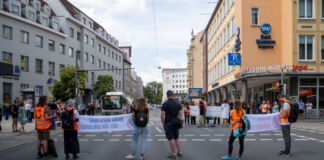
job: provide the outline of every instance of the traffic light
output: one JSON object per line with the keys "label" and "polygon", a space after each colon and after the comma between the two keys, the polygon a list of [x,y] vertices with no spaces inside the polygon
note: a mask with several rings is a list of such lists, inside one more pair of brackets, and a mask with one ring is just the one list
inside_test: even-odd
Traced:
{"label": "traffic light", "polygon": [[283,85],[281,84],[279,84],[278,88],[279,92],[282,92],[283,90]]}

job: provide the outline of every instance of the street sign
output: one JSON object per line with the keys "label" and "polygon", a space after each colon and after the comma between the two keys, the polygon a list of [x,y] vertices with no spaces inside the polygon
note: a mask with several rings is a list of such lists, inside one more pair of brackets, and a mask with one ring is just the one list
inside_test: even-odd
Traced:
{"label": "street sign", "polygon": [[40,88],[35,88],[35,96],[40,96],[39,89]]}
{"label": "street sign", "polygon": [[228,56],[228,65],[241,65],[241,57],[240,53],[229,53]]}

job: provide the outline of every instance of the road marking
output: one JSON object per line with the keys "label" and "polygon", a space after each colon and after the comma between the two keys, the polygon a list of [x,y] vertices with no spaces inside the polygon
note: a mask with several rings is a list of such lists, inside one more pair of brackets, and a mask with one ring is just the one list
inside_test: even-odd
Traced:
{"label": "road marking", "polygon": [[148,139],[146,140],[152,142],[154,140],[152,139]]}
{"label": "road marking", "polygon": [[122,135],[111,135],[114,137],[122,137]]}
{"label": "road marking", "polygon": [[132,141],[132,139],[124,139],[124,141]]}
{"label": "road marking", "polygon": [[162,131],[157,127],[155,127],[157,131],[161,133]]}
{"label": "road marking", "polygon": [[186,134],[183,136],[191,136],[191,137],[196,135],[192,134]]}
{"label": "road marking", "polygon": [[298,136],[299,135],[293,133],[290,135],[294,136]]}
{"label": "road marking", "polygon": [[151,120],[151,124],[154,124],[153,120],[152,122]]}
{"label": "road marking", "polygon": [[256,139],[245,139],[245,141],[256,141]]}
{"label": "road marking", "polygon": [[279,141],[283,141],[285,139],[276,139]]}
{"label": "road marking", "polygon": [[225,134],[214,134],[214,136],[225,136]]}
{"label": "road marking", "polygon": [[272,134],[258,134],[261,136],[270,136]]}
{"label": "road marking", "polygon": [[109,141],[114,142],[121,141],[118,139],[109,139]]}
{"label": "road marking", "polygon": [[126,137],[132,137],[132,135],[126,135]]}
{"label": "road marking", "polygon": [[209,141],[216,142],[214,141],[220,142],[218,141],[222,141],[222,139],[209,139]]}
{"label": "road marking", "polygon": [[312,132],[313,133],[317,131],[314,131],[310,130],[307,132]]}
{"label": "road marking", "polygon": [[208,134],[202,134],[198,136],[204,137],[207,137],[211,135]]}
{"label": "road marking", "polygon": [[320,134],[324,134],[324,132],[317,132]]}
{"label": "road marking", "polygon": [[79,139],[79,141],[84,142],[86,142],[90,140],[88,139]]}
{"label": "road marking", "polygon": [[205,141],[205,139],[193,139],[191,140],[195,142],[199,141],[200,142]]}
{"label": "road marking", "polygon": [[167,141],[167,139],[158,139],[158,141]]}
{"label": "road marking", "polygon": [[324,140],[320,141],[318,142],[324,143]]}
{"label": "road marking", "polygon": [[298,136],[296,137],[303,138],[307,138],[304,136]]}
{"label": "road marking", "polygon": [[58,141],[58,139],[53,139],[53,141]]}
{"label": "road marking", "polygon": [[274,139],[259,139],[262,141],[272,141]]}
{"label": "road marking", "polygon": [[310,139],[308,139],[294,139],[297,141],[306,141]]}
{"label": "road marking", "polygon": [[282,134],[273,134],[277,136],[282,136]]}
{"label": "road marking", "polygon": [[247,136],[255,136],[255,134],[247,134]]}
{"label": "road marking", "polygon": [[93,137],[97,135],[84,135],[88,137]]}
{"label": "road marking", "polygon": [[178,139],[181,141],[187,141],[187,139]]}
{"label": "road marking", "polygon": [[93,141],[98,142],[106,141],[103,139],[93,139]]}
{"label": "road marking", "polygon": [[317,141],[319,139],[314,138],[310,138],[308,139]]}
{"label": "road marking", "polygon": [[212,129],[204,128],[202,129],[209,131],[214,131]]}
{"label": "road marking", "polygon": [[164,136],[166,135],[160,134],[156,135],[155,136],[159,137]]}

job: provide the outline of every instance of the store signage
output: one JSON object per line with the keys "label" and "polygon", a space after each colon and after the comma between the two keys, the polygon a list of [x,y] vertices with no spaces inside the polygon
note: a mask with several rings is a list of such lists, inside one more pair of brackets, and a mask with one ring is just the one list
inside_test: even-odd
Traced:
{"label": "store signage", "polygon": [[202,97],[202,88],[189,88],[189,97],[192,98],[197,98]]}
{"label": "store signage", "polygon": [[14,72],[15,74],[19,74],[20,72],[20,68],[17,64],[15,67],[14,65]]}
{"label": "store signage", "polygon": [[234,49],[235,52],[239,52],[240,50],[241,43],[240,38],[240,29],[241,28],[237,27],[236,32],[236,37]]}
{"label": "store signage", "polygon": [[270,48],[274,48],[274,44],[276,44],[276,41],[271,39],[271,35],[267,35],[271,32],[271,25],[267,23],[266,23],[262,25],[260,29],[263,34],[260,35],[260,39],[257,39],[256,42],[258,44],[258,48],[266,49]]}
{"label": "store signage", "polygon": [[241,65],[241,57],[240,53],[229,53],[228,56],[228,65],[233,65],[231,66],[236,65]]}
{"label": "store signage", "polygon": [[212,88],[214,88],[218,86],[220,84],[218,83],[214,83],[213,85],[212,83]]}
{"label": "store signage", "polygon": [[282,67],[284,71],[288,71],[289,67],[287,65],[283,66],[279,65],[274,65],[272,66],[256,67],[255,67],[244,69],[240,72],[234,75],[236,79],[237,78],[238,78],[246,74],[256,73],[260,73],[281,71],[281,69]]}
{"label": "store signage", "polygon": [[293,70],[301,72],[304,71],[311,70],[313,69],[309,69],[308,66],[309,65],[293,65],[292,69],[293,67]]}
{"label": "store signage", "polygon": [[[35,88],[35,96],[40,96],[39,89],[40,88]],[[37,101],[36,100],[36,102],[37,102]]]}
{"label": "store signage", "polygon": [[306,96],[313,95],[313,89],[309,88],[307,89],[300,89],[299,92],[299,96]]}

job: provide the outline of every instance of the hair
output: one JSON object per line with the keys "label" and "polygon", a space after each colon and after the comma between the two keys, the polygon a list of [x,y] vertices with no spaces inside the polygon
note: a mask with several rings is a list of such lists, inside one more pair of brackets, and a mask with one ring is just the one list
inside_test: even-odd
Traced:
{"label": "hair", "polygon": [[227,100],[223,100],[223,103],[227,103]]}
{"label": "hair", "polygon": [[279,94],[277,97],[278,99],[282,98],[286,98],[287,100],[287,96],[283,94]]}
{"label": "hair", "polygon": [[200,99],[204,100],[204,97],[203,97]]}
{"label": "hair", "polygon": [[235,100],[234,105],[234,109],[237,113],[238,112],[242,110],[242,108],[240,100]]}
{"label": "hair", "polygon": [[69,108],[73,108],[75,103],[76,102],[72,99],[70,99],[65,103],[65,107]]}
{"label": "hair", "polygon": [[139,98],[136,103],[136,110],[143,111],[149,108],[148,107],[146,100],[143,98]]}
{"label": "hair", "polygon": [[19,106],[24,106],[24,102],[22,100],[19,104]]}
{"label": "hair", "polygon": [[39,99],[37,106],[43,107],[44,106],[48,104],[45,104],[47,100],[47,96],[41,96]]}

